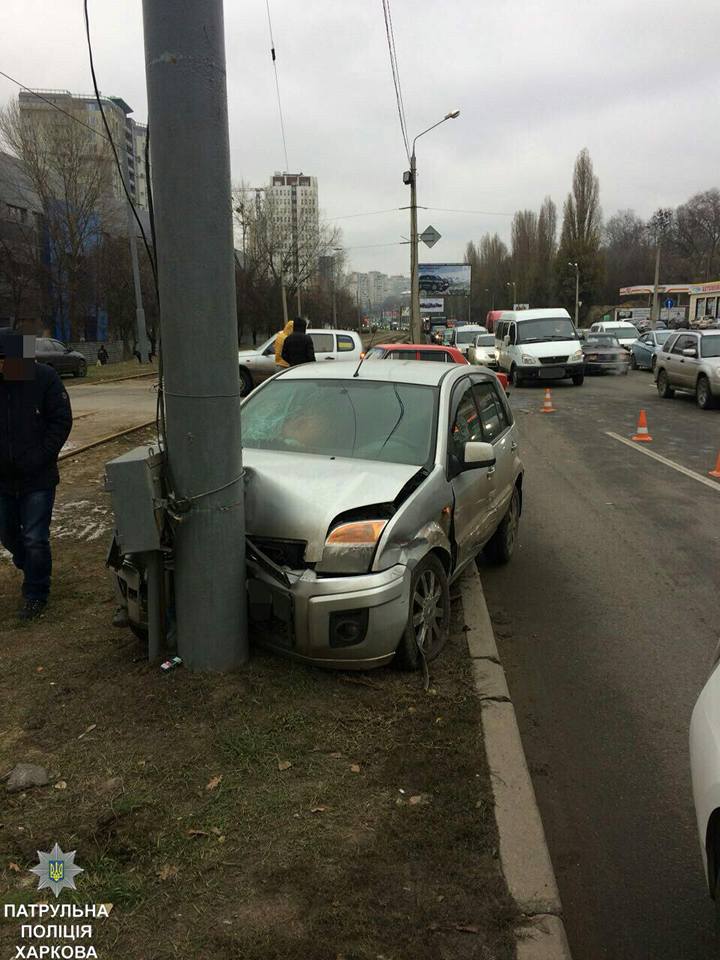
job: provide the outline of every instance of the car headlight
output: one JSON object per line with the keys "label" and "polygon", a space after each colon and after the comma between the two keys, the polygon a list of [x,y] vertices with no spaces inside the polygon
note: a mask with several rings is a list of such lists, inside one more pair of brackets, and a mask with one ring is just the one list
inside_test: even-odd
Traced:
{"label": "car headlight", "polygon": [[718,379],[720,379],[720,365],[718,365],[714,367],[714,376]]}
{"label": "car headlight", "polygon": [[575,362],[582,361],[584,356],[582,351],[583,350],[579,349],[569,356],[569,362]]}
{"label": "car headlight", "polygon": [[373,519],[343,523],[333,528],[327,537],[321,561],[316,566],[316,571],[321,573],[344,574],[356,574],[368,572],[380,537],[387,523],[387,519]]}
{"label": "car headlight", "polygon": [[520,361],[524,364],[538,364],[539,362],[538,358],[530,355],[523,354]]}

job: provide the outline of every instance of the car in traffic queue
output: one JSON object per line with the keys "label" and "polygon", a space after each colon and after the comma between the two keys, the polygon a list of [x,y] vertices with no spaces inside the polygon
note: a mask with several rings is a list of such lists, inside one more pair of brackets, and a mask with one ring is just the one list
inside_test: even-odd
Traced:
{"label": "car in traffic queue", "polygon": [[[310,328],[306,331],[313,341],[316,361],[321,362],[341,360],[360,361],[363,350],[361,338],[356,331],[333,329]],[[239,369],[242,396],[246,396],[259,384],[276,374],[281,368],[275,361],[275,341],[279,331],[257,349],[238,351]]]}
{"label": "car in traffic queue", "polygon": [[628,351],[623,348],[617,338],[609,334],[599,333],[588,333],[581,343],[581,347],[584,357],[586,374],[595,373],[610,373],[627,374],[630,366],[630,357]]}
{"label": "car in traffic queue", "polygon": [[[258,641],[281,653],[325,667],[366,669],[394,662],[403,669],[418,669],[439,654],[449,636],[450,586],[483,550],[491,562],[506,563],[515,551],[522,505],[524,471],[512,412],[493,372],[466,364],[393,361],[303,365],[285,369],[253,391],[241,404],[245,498],[248,614]],[[120,591],[126,595],[131,628],[141,636],[147,629],[147,578],[142,555],[113,556]]]}
{"label": "car in traffic queue", "polygon": [[481,333],[488,333],[487,329],[483,326],[475,324],[464,324],[453,328],[452,334],[451,344],[466,356],[470,347],[477,335]]}
{"label": "car in traffic queue", "polygon": [[69,374],[77,378],[85,377],[87,373],[87,361],[84,355],[56,339],[43,337],[37,337],[35,344],[35,361],[49,365],[61,376]]}
{"label": "car in traffic queue", "polygon": [[497,353],[494,334],[487,332],[476,334],[468,349],[468,359],[470,363],[485,366],[495,370],[499,369]]}
{"label": "car in traffic queue", "polygon": [[448,363],[467,364],[467,360],[458,349],[444,345],[436,344],[390,343],[392,344],[377,344],[370,348],[365,355],[366,360],[388,359],[399,360],[418,360]]}
{"label": "car in traffic queue", "polygon": [[659,396],[664,399],[672,398],[677,390],[693,394],[700,409],[711,409],[720,399],[720,330],[674,332],[662,345],[657,357],[655,379]]}
{"label": "car in traffic queue", "polygon": [[697,700],[692,713],[689,732],[690,762],[693,797],[702,858],[710,897],[715,901],[715,912],[720,924],[720,648],[716,652],[711,672]]}
{"label": "car in traffic queue", "polygon": [[588,333],[605,333],[616,337],[620,343],[625,349],[629,350],[631,346],[640,336],[638,329],[631,323],[627,321],[599,321],[592,324]]}
{"label": "car in traffic queue", "polygon": [[584,358],[578,333],[566,309],[558,307],[551,308],[505,311],[495,321],[495,340],[500,369],[506,372],[514,386],[519,387],[526,381],[543,381],[570,378],[575,386],[582,385],[584,378]]}
{"label": "car in traffic queue", "polygon": [[644,332],[630,347],[630,365],[632,370],[643,369],[654,370],[658,352],[670,335],[672,331],[658,328]]}

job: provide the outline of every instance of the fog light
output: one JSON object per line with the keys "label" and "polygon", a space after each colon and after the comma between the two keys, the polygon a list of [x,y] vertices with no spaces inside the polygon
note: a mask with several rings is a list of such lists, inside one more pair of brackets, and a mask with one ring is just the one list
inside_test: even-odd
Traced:
{"label": "fog light", "polygon": [[363,609],[337,612],[330,614],[329,633],[329,644],[331,648],[346,647],[356,645],[364,641],[367,633],[369,615],[368,608]]}

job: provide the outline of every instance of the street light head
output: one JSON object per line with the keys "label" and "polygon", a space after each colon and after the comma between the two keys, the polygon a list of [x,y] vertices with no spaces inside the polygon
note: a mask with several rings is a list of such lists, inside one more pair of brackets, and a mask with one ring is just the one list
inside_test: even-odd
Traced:
{"label": "street light head", "polygon": [[457,118],[460,114],[460,109],[456,109],[448,113],[445,117],[446,121],[448,119],[453,119]]}

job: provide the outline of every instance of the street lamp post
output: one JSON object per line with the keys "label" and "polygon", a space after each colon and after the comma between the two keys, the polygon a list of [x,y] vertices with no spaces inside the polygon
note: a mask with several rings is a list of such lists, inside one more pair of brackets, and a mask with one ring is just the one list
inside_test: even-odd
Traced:
{"label": "street lamp post", "polygon": [[578,262],[568,262],[568,266],[575,268],[575,315],[574,320],[576,328],[578,328],[579,322],[579,266]]}
{"label": "street lamp post", "polygon": [[406,185],[410,184],[411,192],[410,214],[411,222],[410,237],[411,259],[411,311],[410,324],[411,342],[420,343],[422,339],[422,332],[420,328],[419,283],[418,270],[418,241],[417,222],[416,159],[415,144],[418,139],[438,126],[448,120],[457,118],[460,113],[459,109],[450,112],[442,119],[417,135],[413,141],[410,163],[410,170],[404,173],[403,180]]}
{"label": "street lamp post", "polygon": [[512,306],[513,310],[516,302],[517,302],[516,285],[516,281],[511,281],[506,283],[506,287],[508,288],[512,287],[513,297]]}
{"label": "street lamp post", "polygon": [[486,294],[490,295],[491,299],[491,305],[490,309],[493,310],[495,309],[494,296],[494,291],[490,292],[492,291],[488,288],[485,288],[484,291]]}

